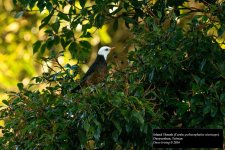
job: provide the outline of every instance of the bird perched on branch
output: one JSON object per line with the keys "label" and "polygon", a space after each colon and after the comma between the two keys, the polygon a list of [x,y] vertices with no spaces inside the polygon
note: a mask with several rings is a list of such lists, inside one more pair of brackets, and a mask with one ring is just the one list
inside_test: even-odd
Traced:
{"label": "bird perched on branch", "polygon": [[104,80],[104,79],[108,72],[107,69],[107,62],[106,62],[108,54],[114,49],[116,48],[114,47],[112,47],[104,46],[100,48],[97,54],[96,60],[94,62],[90,67],[89,69],[83,77],[80,82],[78,86],[71,90],[72,93],[74,93],[81,89],[84,85],[85,86],[91,85],[99,83]]}

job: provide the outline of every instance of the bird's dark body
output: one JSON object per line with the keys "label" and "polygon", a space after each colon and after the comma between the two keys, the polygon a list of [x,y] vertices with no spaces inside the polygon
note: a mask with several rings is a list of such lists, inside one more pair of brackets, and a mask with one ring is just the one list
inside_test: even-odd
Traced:
{"label": "bird's dark body", "polygon": [[107,63],[104,57],[105,56],[99,55],[97,55],[97,57],[95,61],[90,67],[89,69],[83,77],[80,82],[80,84],[71,91],[73,93],[77,91],[83,87],[83,86],[87,86],[99,83],[100,82],[102,82],[107,74]]}

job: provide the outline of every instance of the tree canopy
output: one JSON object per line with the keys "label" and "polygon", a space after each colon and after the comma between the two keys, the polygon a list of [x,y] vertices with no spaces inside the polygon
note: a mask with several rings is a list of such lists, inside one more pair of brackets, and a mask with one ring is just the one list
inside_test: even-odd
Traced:
{"label": "tree canopy", "polygon": [[[211,1],[191,0],[170,1],[158,0],[154,1],[140,0],[98,0],[94,1],[88,0],[45,0],[41,1],[35,0],[28,1],[22,0],[13,0],[17,17],[22,17],[32,14],[44,14],[39,29],[45,32],[45,38],[37,40],[33,45],[33,53],[38,55],[47,65],[48,69],[40,75],[33,78],[29,85],[25,86],[21,83],[16,84],[20,92],[11,92],[8,99],[4,99],[3,103],[8,106],[0,112],[1,119],[5,120],[5,126],[1,128],[4,135],[0,140],[0,146],[6,149],[106,149],[149,149],[152,145],[152,129],[157,128],[212,128],[223,129],[225,125],[225,54],[224,50],[225,12],[225,1]],[[110,73],[103,83],[85,88],[77,93],[69,93],[70,89],[78,85],[80,81],[76,80],[80,72],[80,64],[86,61],[92,48],[94,36],[96,32],[103,29],[108,31],[104,34],[102,42],[98,42],[95,47],[111,42],[107,36],[113,39],[112,43],[117,44],[124,59],[112,57],[112,63],[109,67]],[[77,63],[62,65],[59,60],[68,51]],[[62,90],[67,92],[62,95]]]}

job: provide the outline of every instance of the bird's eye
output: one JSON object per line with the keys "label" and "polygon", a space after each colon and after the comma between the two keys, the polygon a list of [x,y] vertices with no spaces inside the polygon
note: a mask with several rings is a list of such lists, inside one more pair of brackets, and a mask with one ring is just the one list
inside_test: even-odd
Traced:
{"label": "bird's eye", "polygon": [[108,51],[110,49],[107,48],[104,50]]}

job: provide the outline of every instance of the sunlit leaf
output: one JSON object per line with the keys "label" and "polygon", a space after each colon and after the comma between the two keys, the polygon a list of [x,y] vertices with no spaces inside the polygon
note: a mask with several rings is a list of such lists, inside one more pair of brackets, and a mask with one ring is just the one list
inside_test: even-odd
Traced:
{"label": "sunlit leaf", "polygon": [[54,13],[54,11],[50,11],[52,12],[41,21],[41,26],[40,24],[39,29],[41,29],[48,24]]}

